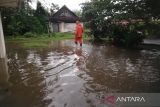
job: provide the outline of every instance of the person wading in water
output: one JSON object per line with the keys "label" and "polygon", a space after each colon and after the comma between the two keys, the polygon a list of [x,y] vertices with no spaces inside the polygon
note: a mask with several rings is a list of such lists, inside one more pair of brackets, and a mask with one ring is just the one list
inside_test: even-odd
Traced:
{"label": "person wading in water", "polygon": [[75,35],[75,44],[77,45],[79,41],[80,46],[82,46],[82,38],[83,32],[83,28],[80,22],[81,21],[76,21]]}

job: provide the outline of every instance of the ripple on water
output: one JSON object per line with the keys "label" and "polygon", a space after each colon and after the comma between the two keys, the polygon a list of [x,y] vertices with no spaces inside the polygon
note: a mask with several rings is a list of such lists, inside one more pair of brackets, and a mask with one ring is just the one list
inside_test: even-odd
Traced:
{"label": "ripple on water", "polygon": [[11,95],[3,103],[4,106],[6,101],[6,104],[10,104],[14,107],[64,107],[62,106],[71,107],[85,107],[104,106],[103,98],[107,93],[116,92],[160,92],[159,84],[160,80],[160,50],[149,50],[145,49],[141,50],[133,50],[118,48],[114,46],[109,46],[92,44],[86,40],[82,48],[74,45],[74,41],[68,40],[66,41],[55,41],[49,44],[52,47],[44,49],[25,49],[16,47],[16,48],[8,46],[8,56],[9,62],[8,62],[10,77],[10,82],[13,84],[11,88]]}

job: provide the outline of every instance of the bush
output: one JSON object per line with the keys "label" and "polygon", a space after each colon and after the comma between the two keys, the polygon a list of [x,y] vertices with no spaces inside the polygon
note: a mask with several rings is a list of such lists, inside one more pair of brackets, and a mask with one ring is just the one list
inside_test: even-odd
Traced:
{"label": "bush", "polygon": [[124,27],[117,25],[118,26],[113,26],[114,31],[113,29],[113,35],[109,37],[112,38],[113,38],[113,42],[118,45],[124,45],[125,43],[125,35],[127,35],[127,29]]}
{"label": "bush", "polygon": [[160,29],[159,31],[160,27],[160,24],[153,23],[149,23],[145,25],[145,28],[148,33],[148,36],[152,38],[160,38]]}
{"label": "bush", "polygon": [[117,45],[122,45],[120,46],[124,45],[122,46],[133,47],[138,46],[139,44],[143,42],[144,37],[142,33],[135,29],[134,28],[132,24],[132,27],[133,29],[130,28],[130,26],[126,26],[118,25],[114,27],[113,35],[110,37],[112,38],[114,43]]}
{"label": "bush", "polygon": [[31,32],[28,32],[23,35],[23,36],[27,38],[34,37],[36,37],[36,35]]}
{"label": "bush", "polygon": [[142,35],[143,34],[137,31],[131,31],[127,32],[127,34],[125,36],[125,46],[130,47],[135,47],[139,45],[143,42],[144,36]]}
{"label": "bush", "polygon": [[41,35],[43,36],[50,37],[54,37],[55,35],[55,33],[45,33]]}
{"label": "bush", "polygon": [[90,30],[88,29],[87,28],[84,32],[84,34],[86,37],[90,37],[92,35]]}

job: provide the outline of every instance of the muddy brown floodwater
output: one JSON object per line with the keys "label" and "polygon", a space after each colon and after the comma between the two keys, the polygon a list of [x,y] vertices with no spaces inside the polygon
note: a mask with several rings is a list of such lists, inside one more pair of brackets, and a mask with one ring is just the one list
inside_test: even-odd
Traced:
{"label": "muddy brown floodwater", "polygon": [[74,45],[73,41],[69,40],[65,40],[63,41],[58,41],[50,42],[48,48],[34,49],[26,49],[22,48],[15,44],[11,43],[7,44],[8,67],[9,77],[9,88],[0,93],[0,107],[109,107],[104,102],[103,97],[108,93],[112,93],[116,92],[127,93],[143,92],[156,93],[160,92],[160,49],[153,49],[155,48],[147,49],[135,50],[119,48],[111,45],[95,44],[85,40],[83,47],[81,48]]}

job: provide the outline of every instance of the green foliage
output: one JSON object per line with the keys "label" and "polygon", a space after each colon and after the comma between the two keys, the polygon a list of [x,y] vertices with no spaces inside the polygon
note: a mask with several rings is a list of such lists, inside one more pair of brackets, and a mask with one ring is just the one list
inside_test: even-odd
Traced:
{"label": "green foliage", "polygon": [[144,27],[144,28],[146,31],[146,33],[151,34],[147,36],[150,36],[154,38],[160,38],[160,24],[158,23],[147,23]]}
{"label": "green foliage", "polygon": [[151,14],[151,16],[155,19],[160,19],[160,8],[159,10],[160,5],[160,1],[158,0],[145,0],[146,6],[147,8],[148,6],[148,10],[147,13],[150,14]]}
{"label": "green foliage", "polygon": [[85,29],[84,34],[86,36],[91,36],[91,31],[89,29]]}
{"label": "green foliage", "polygon": [[134,28],[132,27],[135,25],[130,25],[130,26],[129,28],[125,26],[117,25],[116,24],[114,28],[113,35],[110,37],[112,38],[114,43],[118,45],[122,45],[128,47],[133,47],[137,46],[143,41],[144,37],[140,31],[139,32]]}
{"label": "green foliage", "polygon": [[9,29],[4,33],[7,35],[22,35],[26,33],[26,32],[30,32],[39,33],[43,32],[43,28],[40,22],[37,18],[38,17],[30,16],[29,16],[23,13],[18,13],[13,16],[8,24],[9,25],[5,28],[3,29]]}
{"label": "green foliage", "polygon": [[[150,31],[152,28],[152,31],[156,32],[160,31],[157,28],[153,29],[153,27],[150,27],[150,30],[145,27],[149,25],[147,24],[150,23],[155,24],[155,20],[159,21],[160,17],[160,13],[159,8],[160,2],[157,0],[108,0],[92,0],[89,2],[83,3],[82,6],[82,16],[84,20],[85,18],[86,23],[85,25],[91,29],[91,33],[93,34],[96,39],[104,38],[108,38],[110,39],[114,38],[114,42],[118,44],[122,44],[124,45],[131,46],[131,44],[135,45],[140,43],[141,42],[143,37],[140,35],[144,35],[143,36],[148,33],[150,34]],[[126,28],[121,26],[121,21],[124,20],[130,23],[132,25],[126,25]],[[139,19],[143,21],[143,23],[138,22]],[[141,31],[141,34],[137,33]],[[153,4],[155,7],[151,6]],[[133,36],[128,36],[130,35],[135,35]],[[134,24],[133,20],[135,20]]]}
{"label": "green foliage", "polygon": [[79,10],[73,10],[74,13],[79,17],[83,16],[82,15],[82,12]]}
{"label": "green foliage", "polygon": [[47,30],[48,23],[46,23],[47,21],[48,13],[45,9],[41,4],[39,1],[37,4],[37,9],[35,10],[32,9],[29,4],[30,1],[28,0],[24,0],[21,5],[21,10],[7,9],[5,8],[1,9],[4,33],[6,36],[10,36],[15,35],[13,36],[22,35],[26,34],[27,32],[38,33],[36,34],[45,33],[49,30]]}
{"label": "green foliage", "polygon": [[134,47],[140,45],[141,42],[142,44],[144,37],[141,33],[134,30],[135,31],[129,31],[125,36],[125,40],[124,38],[125,42],[125,46],[130,47]]}
{"label": "green foliage", "polygon": [[36,37],[36,34],[33,34],[32,32],[28,32],[23,35],[23,36],[27,38],[34,37]]}
{"label": "green foliage", "polygon": [[37,8],[34,14],[35,18],[36,16],[43,28],[43,30],[42,31],[46,33],[47,31],[48,22],[47,24],[48,18],[47,20],[48,16],[48,13],[44,8],[40,2],[38,0],[37,4]]}

